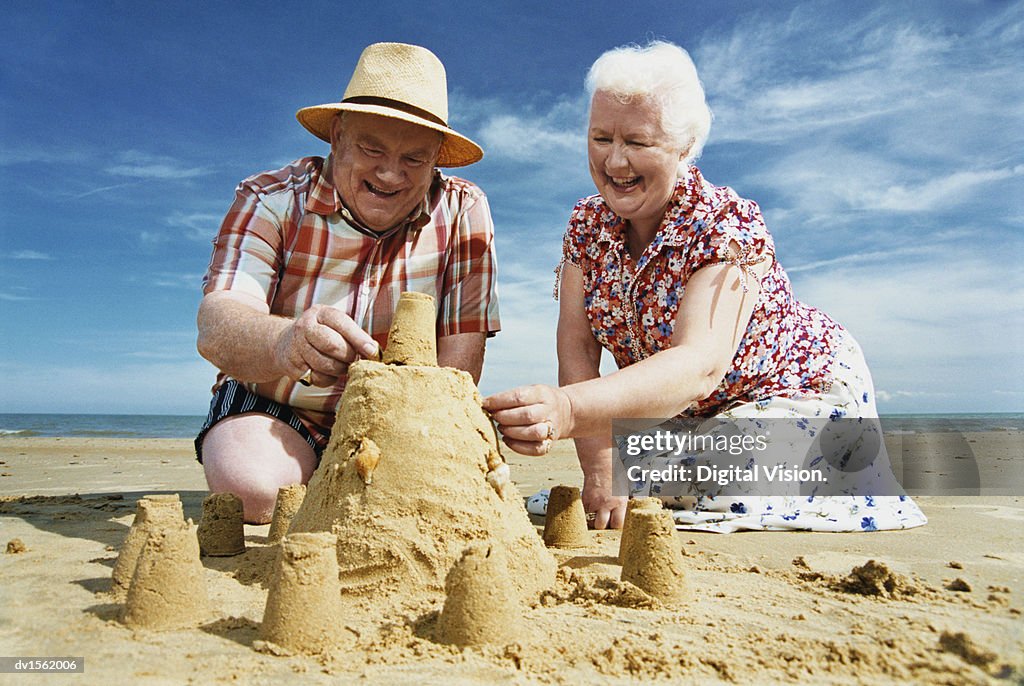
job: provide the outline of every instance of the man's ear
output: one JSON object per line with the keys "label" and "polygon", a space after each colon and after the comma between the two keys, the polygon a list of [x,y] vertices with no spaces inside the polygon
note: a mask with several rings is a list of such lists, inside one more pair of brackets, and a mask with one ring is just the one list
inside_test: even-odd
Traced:
{"label": "man's ear", "polygon": [[331,119],[329,134],[330,132],[330,143],[333,148],[339,141],[343,128],[343,120],[342,113],[339,113]]}

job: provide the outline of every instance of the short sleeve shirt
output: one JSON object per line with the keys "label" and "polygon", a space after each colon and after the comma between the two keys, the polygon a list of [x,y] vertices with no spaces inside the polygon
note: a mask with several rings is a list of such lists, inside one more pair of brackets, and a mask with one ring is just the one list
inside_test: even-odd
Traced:
{"label": "short sleeve shirt", "polygon": [[625,221],[614,213],[599,194],[583,199],[574,207],[563,242],[563,260],[582,269],[584,284],[584,305],[595,339],[611,353],[619,368],[627,367],[671,346],[679,304],[689,279],[702,267],[726,262],[739,266],[745,291],[749,280],[758,278],[751,267],[766,260],[771,266],[759,282],[758,298],[751,319],[722,383],[708,397],[692,405],[684,414],[709,417],[742,402],[754,402],[774,397],[804,397],[825,391],[831,384],[830,370],[837,338],[843,328],[824,313],[795,299],[789,278],[774,256],[774,243],[756,203],[738,196],[731,188],[710,185],[695,166],[679,180],[659,230],[638,260],[634,260],[625,246]]}
{"label": "short sleeve shirt", "polygon": [[[241,291],[267,302],[271,314],[295,319],[314,304],[330,305],[346,313],[383,347],[400,293],[414,290],[434,296],[438,308],[437,331],[439,336],[476,332],[492,334],[500,329],[495,281],[496,267],[492,219],[485,194],[471,182],[437,173],[423,202],[401,225],[379,234],[359,225],[349,213],[326,174],[330,161],[320,157],[306,157],[276,171],[262,173],[242,181],[236,191],[236,197],[216,237],[210,265],[204,280],[204,294],[219,290]],[[255,393],[290,406],[302,420],[329,429],[346,380],[344,376],[331,388],[305,387],[288,378],[246,386]],[[227,377],[219,375],[217,386]]]}

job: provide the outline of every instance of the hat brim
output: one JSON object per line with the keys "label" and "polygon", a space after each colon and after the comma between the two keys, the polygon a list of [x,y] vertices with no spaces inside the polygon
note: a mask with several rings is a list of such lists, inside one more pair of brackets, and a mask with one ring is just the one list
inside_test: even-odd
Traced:
{"label": "hat brim", "polygon": [[483,158],[483,150],[478,144],[448,127],[406,112],[379,105],[340,102],[301,108],[296,114],[297,121],[312,134],[329,143],[331,121],[339,112],[348,111],[367,113],[404,121],[419,125],[442,133],[444,137],[436,166],[441,167],[462,167],[476,162]]}

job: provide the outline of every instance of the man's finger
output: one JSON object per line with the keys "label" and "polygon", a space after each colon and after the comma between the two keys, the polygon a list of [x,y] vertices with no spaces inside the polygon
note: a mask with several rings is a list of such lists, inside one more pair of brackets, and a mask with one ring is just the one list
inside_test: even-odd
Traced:
{"label": "man's finger", "polygon": [[336,308],[324,307],[318,311],[318,321],[336,331],[352,349],[367,358],[376,359],[379,347],[377,343],[368,333],[364,331],[347,315]]}

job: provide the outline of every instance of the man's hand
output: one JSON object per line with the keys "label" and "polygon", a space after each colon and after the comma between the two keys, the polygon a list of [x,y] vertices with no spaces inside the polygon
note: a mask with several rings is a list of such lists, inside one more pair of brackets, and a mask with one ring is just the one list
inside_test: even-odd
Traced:
{"label": "man's hand", "polygon": [[358,355],[373,359],[377,359],[379,346],[370,335],[358,327],[349,316],[336,308],[320,305],[314,305],[280,333],[272,348],[272,358],[284,377],[298,379],[311,369],[311,384],[318,386],[330,386],[343,374]]}

